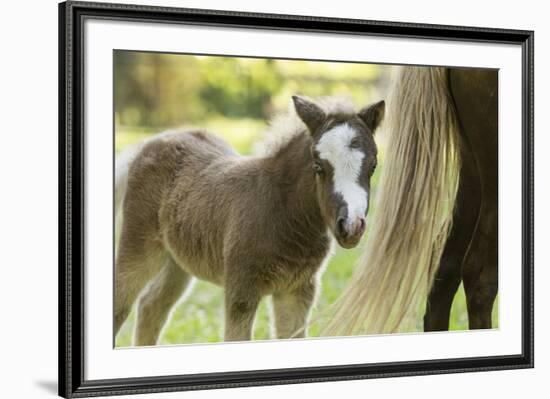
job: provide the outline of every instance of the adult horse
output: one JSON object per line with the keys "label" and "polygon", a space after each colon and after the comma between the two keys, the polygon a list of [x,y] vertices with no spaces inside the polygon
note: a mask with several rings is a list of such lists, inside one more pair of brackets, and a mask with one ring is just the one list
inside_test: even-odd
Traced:
{"label": "adult horse", "polygon": [[470,329],[491,328],[491,314],[498,287],[498,76],[497,70],[456,68],[402,67],[394,83],[387,116],[389,143],[377,197],[378,208],[374,213],[367,245],[359,266],[351,282],[337,303],[325,332],[332,335],[410,331],[419,327],[424,309],[424,327],[425,331],[448,330],[451,303],[462,280],[465,288]]}

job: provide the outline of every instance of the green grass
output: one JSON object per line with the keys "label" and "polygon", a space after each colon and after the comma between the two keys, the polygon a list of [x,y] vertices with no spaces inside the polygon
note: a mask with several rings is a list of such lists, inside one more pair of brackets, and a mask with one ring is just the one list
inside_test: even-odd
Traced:
{"label": "green grass", "polygon": [[[163,345],[187,343],[211,343],[223,341],[223,292],[221,288],[203,281],[197,281],[187,294],[185,299],[177,305],[171,319],[165,328],[161,341]],[[313,321],[317,314],[338,298],[351,277],[361,249],[360,247],[351,250],[337,249],[328,266],[323,276],[321,292],[316,308],[312,316]],[[450,330],[468,330],[465,294],[461,284],[454,300],[450,320]],[[265,298],[260,305],[255,324],[254,339],[270,339],[270,324],[268,302],[269,298]],[[116,343],[117,347],[130,346],[135,318],[133,311],[118,336]],[[309,336],[318,336],[322,325],[314,322],[309,330]],[[493,312],[493,326],[498,327],[498,297]]]}
{"label": "green grass", "polygon": [[[223,292],[221,288],[203,281],[196,281],[185,299],[176,306],[161,338],[160,344],[205,343],[220,342],[223,338]],[[347,250],[337,247],[322,278],[322,286],[316,308],[311,316],[314,321],[309,330],[309,336],[319,336],[322,325],[314,320],[316,315],[323,311],[338,298],[349,281],[365,242],[366,237],[357,248]],[[252,143],[257,140],[259,134],[265,126],[264,122],[253,120],[235,120],[218,118],[204,124],[221,135],[243,154],[249,153]],[[468,326],[465,295],[461,285],[454,299],[450,320],[450,330],[467,330]],[[118,128],[116,134],[116,147],[118,151],[131,144],[147,138],[153,133],[153,129],[138,129]],[[254,339],[270,339],[269,298],[265,298],[260,305],[255,324]],[[117,336],[116,347],[123,347],[132,345],[132,334],[135,321],[135,313],[133,311]],[[375,199],[380,171],[383,167],[383,149],[379,154],[379,166],[372,182],[372,194]],[[498,296],[493,311],[493,326],[498,327]],[[417,327],[421,330],[421,321]]]}

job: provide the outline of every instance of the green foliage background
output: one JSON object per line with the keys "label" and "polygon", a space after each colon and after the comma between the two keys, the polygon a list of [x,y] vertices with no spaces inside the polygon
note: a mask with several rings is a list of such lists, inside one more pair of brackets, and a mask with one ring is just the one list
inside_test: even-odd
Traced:
{"label": "green foliage background", "polygon": [[[158,132],[178,126],[196,126],[205,127],[220,135],[244,155],[251,154],[254,142],[262,140],[269,118],[287,107],[292,94],[303,94],[313,97],[329,95],[346,95],[359,107],[384,98],[388,87],[391,67],[372,64],[365,64],[202,56],[121,51],[115,51],[114,60],[115,88],[115,146],[117,152]],[[160,344],[220,342],[223,338],[223,290],[207,282],[197,281],[175,308],[161,338]],[[368,230],[362,244],[351,250],[337,248],[323,276],[320,297],[312,316],[313,320],[337,299],[350,279],[368,235]],[[468,329],[465,298],[462,286],[455,297],[450,322],[451,331]],[[261,303],[255,325],[254,339],[270,339],[269,297]],[[371,213],[376,205],[379,172],[383,169],[385,138],[382,131],[376,135],[379,151],[379,166],[373,178]],[[131,346],[135,315],[133,311],[116,338],[116,347]],[[309,336],[319,336],[322,321],[315,321],[309,331]],[[493,310],[494,326],[498,325],[498,299]],[[420,320],[416,330],[422,331]]]}

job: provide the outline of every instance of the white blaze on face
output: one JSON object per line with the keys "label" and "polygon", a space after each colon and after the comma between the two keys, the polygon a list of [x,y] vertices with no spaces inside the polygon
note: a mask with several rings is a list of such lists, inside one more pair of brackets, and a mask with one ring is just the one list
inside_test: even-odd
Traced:
{"label": "white blaze on face", "polygon": [[358,133],[346,123],[337,126],[329,131],[325,132],[315,147],[319,154],[320,158],[329,162],[334,170],[333,177],[334,191],[342,196],[348,207],[348,223],[352,223],[358,218],[364,218],[368,202],[368,195],[366,191],[358,182],[365,154],[361,150],[350,148],[350,143]]}

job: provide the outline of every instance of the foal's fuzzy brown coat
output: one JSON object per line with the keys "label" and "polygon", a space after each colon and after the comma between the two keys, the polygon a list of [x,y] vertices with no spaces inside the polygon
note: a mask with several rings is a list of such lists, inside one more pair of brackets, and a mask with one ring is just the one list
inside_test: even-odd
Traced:
{"label": "foal's fuzzy brown coat", "polygon": [[[115,286],[115,335],[125,320],[136,297],[147,286],[139,301],[135,343],[139,345],[154,345],[171,308],[183,292],[193,276],[225,287],[225,340],[250,340],[256,308],[263,296],[272,295],[277,337],[288,338],[304,327],[317,292],[319,272],[331,245],[329,230],[335,228],[325,216],[336,212],[327,209],[331,204],[320,201],[321,177],[311,171],[316,155],[312,145],[335,123],[357,124],[363,131],[361,144],[365,152],[365,169],[377,156],[372,134],[383,116],[383,102],[356,113],[333,114],[304,99],[294,98],[297,110],[306,125],[271,155],[263,157],[241,157],[226,143],[216,136],[201,130],[165,133],[147,142],[141,149],[129,167],[123,206],[123,223],[117,255]],[[337,196],[332,196],[332,203],[339,202]]]}

